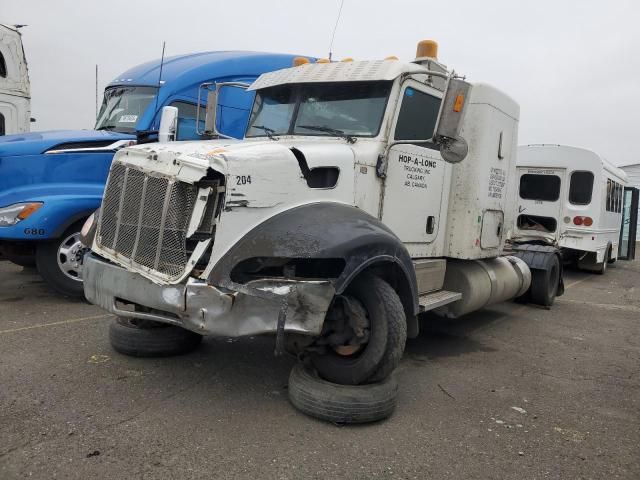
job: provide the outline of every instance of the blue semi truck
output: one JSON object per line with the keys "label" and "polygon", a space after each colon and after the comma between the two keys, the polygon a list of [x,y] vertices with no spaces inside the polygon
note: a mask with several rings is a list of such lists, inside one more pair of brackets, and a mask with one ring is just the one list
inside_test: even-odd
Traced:
{"label": "blue semi truck", "polygon": [[[82,296],[82,259],[85,249],[78,236],[86,218],[99,207],[112,158],[118,149],[136,143],[156,141],[163,106],[172,106],[178,109],[176,140],[190,140],[205,138],[204,131],[205,108],[208,85],[225,82],[251,82],[264,72],[290,67],[295,55],[251,52],[227,51],[197,53],[166,58],[142,64],[125,72],[107,86],[94,130],[64,131],[46,131],[0,137],[0,260],[8,260],[23,266],[36,266],[45,281],[58,292],[68,296]],[[226,136],[239,138],[243,136],[253,99],[253,92],[234,88],[221,90],[215,117],[217,131]]]}

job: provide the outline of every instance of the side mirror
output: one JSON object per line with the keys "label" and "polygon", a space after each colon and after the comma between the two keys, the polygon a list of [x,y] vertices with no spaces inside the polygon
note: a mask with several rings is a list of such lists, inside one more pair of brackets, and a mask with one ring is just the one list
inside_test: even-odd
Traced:
{"label": "side mirror", "polygon": [[466,109],[466,103],[471,86],[469,83],[457,78],[449,77],[441,105],[434,136],[434,140],[440,147],[440,151],[444,160],[450,163],[457,163],[465,159],[468,153],[468,143],[460,136],[460,132]]}
{"label": "side mirror", "polygon": [[211,82],[206,82],[200,85],[198,92],[198,104],[201,105],[201,90],[207,90],[207,99],[204,130],[200,130],[200,119],[199,115],[200,109],[197,109],[196,128],[197,135],[212,136],[226,138],[232,138],[217,131],[217,113],[219,97],[219,93],[224,87],[239,88],[245,90],[251,85],[243,82],[223,82],[219,83]]}
{"label": "side mirror", "polygon": [[162,108],[160,124],[158,132],[158,143],[165,143],[175,141],[177,131],[178,117],[178,107],[166,106]]}

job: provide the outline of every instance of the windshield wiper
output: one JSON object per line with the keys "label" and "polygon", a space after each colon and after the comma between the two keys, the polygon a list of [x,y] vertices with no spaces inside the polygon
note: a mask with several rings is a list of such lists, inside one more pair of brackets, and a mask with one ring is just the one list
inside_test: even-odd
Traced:
{"label": "windshield wiper", "polygon": [[97,130],[110,130],[108,131],[114,130],[118,127],[114,125],[105,125],[107,126],[102,126],[96,129]]}
{"label": "windshield wiper", "polygon": [[346,134],[344,131],[325,126],[303,125],[297,125],[298,128],[302,128],[316,131],[329,133],[343,138],[349,143],[355,143],[356,139],[354,136]]}
{"label": "windshield wiper", "polygon": [[275,130],[265,126],[261,125],[252,125],[251,128],[259,129],[264,131],[270,140],[278,141],[280,139],[279,138],[275,136]]}

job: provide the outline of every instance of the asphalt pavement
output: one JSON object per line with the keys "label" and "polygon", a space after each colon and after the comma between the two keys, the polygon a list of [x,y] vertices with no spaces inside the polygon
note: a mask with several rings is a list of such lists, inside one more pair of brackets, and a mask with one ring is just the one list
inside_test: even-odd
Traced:
{"label": "asphalt pavement", "polygon": [[160,359],[135,359],[114,352],[107,341],[110,315],[84,302],[67,300],[49,291],[35,272],[0,261],[0,478],[129,479],[251,478],[270,479],[379,478],[440,479],[640,479],[640,262],[619,262],[603,276],[574,271],[566,272],[567,291],[550,310],[512,303],[503,304],[455,321],[444,322],[429,318],[420,337],[410,341],[398,374],[400,389],[397,410],[389,420],[365,426],[341,426],[318,422],[294,410],[287,401],[287,378],[294,359],[273,356],[274,338],[206,339],[197,351],[184,356]]}

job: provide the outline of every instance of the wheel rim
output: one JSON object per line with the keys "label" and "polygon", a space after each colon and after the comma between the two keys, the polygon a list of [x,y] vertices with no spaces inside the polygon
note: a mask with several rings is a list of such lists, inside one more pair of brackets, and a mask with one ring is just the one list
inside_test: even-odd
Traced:
{"label": "wheel rim", "polygon": [[350,296],[340,296],[340,301],[333,304],[327,318],[329,324],[333,319],[333,324],[332,333],[326,336],[323,343],[339,356],[346,359],[355,357],[365,349],[369,339],[370,326],[366,309],[358,299]]}
{"label": "wheel rim", "polygon": [[67,277],[75,281],[82,282],[83,259],[84,255],[89,249],[80,241],[80,232],[74,232],[63,240],[58,247],[57,256],[57,263],[62,273]]}

